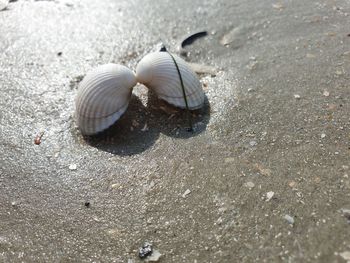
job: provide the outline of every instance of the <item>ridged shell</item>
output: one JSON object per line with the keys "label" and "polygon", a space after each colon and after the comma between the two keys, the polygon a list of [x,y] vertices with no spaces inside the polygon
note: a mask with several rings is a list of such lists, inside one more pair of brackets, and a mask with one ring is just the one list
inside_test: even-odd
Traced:
{"label": "ridged shell", "polygon": [[[183,92],[179,75],[175,64],[171,56],[168,52],[156,52],[146,55],[138,64],[136,70],[136,77],[138,81],[156,92],[159,98],[160,98],[175,106],[182,108],[186,108]],[[175,55],[172,55],[174,58],[179,68],[182,78],[186,94],[188,105],[191,110],[201,108],[204,103],[204,93],[202,89],[201,84],[197,76],[183,59]]]}
{"label": "ridged shell", "polygon": [[79,85],[76,101],[76,113],[77,123],[79,128],[83,134],[90,135],[103,131],[109,127],[118,120],[128,107],[132,89],[137,83],[136,78],[133,72],[125,66],[114,64],[105,64],[87,73],[87,74]]}

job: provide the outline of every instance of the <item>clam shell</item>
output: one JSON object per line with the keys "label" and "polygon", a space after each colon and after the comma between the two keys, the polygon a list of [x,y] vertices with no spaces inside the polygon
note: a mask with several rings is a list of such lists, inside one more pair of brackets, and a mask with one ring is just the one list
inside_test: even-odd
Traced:
{"label": "clam shell", "polygon": [[9,0],[0,0],[0,11],[5,9],[8,5],[9,4]]}
{"label": "clam shell", "polygon": [[83,134],[90,135],[100,132],[106,129],[116,122],[125,111],[127,109],[133,88],[137,83],[136,78],[133,72],[125,66],[114,64],[105,64],[87,73],[87,74],[79,85],[76,101],[76,113],[77,123],[79,128]]}
{"label": "clam shell", "polygon": [[[177,107],[186,108],[185,100],[183,94],[180,77],[172,57],[168,52],[156,52],[146,55],[138,64],[136,70],[136,77],[138,81],[156,92],[158,97]],[[189,109],[193,110],[201,108],[204,103],[204,93],[200,82],[197,76],[183,59],[175,55],[172,55],[176,62],[180,71],[184,86]]]}

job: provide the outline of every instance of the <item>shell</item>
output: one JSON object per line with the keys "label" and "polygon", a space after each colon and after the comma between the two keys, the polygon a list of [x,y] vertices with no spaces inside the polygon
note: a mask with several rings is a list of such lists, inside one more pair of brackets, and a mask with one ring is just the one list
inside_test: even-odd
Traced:
{"label": "shell", "polygon": [[125,111],[127,109],[133,88],[137,83],[136,78],[133,72],[125,66],[114,64],[105,64],[87,73],[87,74],[79,85],[76,101],[76,116],[78,126],[82,133],[88,135],[93,135],[106,129],[116,122]]}
{"label": "shell", "polygon": [[[138,64],[136,70],[136,77],[138,81],[156,92],[158,97],[177,107],[186,108],[186,105],[179,75],[175,64],[171,55],[167,52],[156,52],[146,55]],[[204,93],[200,82],[197,76],[183,59],[175,55],[172,55],[174,58],[179,68],[184,86],[189,109],[193,110],[201,108],[204,103]]]}
{"label": "shell", "polygon": [[5,7],[6,9],[9,3],[9,0],[0,0],[0,11],[5,9]]}

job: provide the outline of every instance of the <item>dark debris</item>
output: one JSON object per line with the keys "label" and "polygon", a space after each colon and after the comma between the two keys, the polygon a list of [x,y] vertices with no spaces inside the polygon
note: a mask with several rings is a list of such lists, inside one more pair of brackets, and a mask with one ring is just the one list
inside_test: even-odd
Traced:
{"label": "dark debris", "polygon": [[142,259],[147,257],[151,255],[153,251],[152,246],[152,244],[146,241],[143,245],[143,246],[139,248],[139,257]]}

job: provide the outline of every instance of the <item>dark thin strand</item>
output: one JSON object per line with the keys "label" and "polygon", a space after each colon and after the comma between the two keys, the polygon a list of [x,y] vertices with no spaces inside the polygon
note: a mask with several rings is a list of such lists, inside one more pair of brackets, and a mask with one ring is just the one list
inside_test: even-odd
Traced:
{"label": "dark thin strand", "polygon": [[188,120],[189,122],[189,131],[193,132],[192,118],[190,110],[188,104],[186,93],[184,86],[182,77],[180,71],[179,67],[178,66],[175,59],[172,55],[172,54],[168,52],[168,53],[171,57],[175,65],[179,76],[182,89],[182,91],[186,107]]}
{"label": "dark thin strand", "polygon": [[184,48],[186,48],[184,47],[190,45],[197,39],[208,35],[208,32],[206,31],[200,31],[190,35],[184,39],[181,43],[181,47]]}

